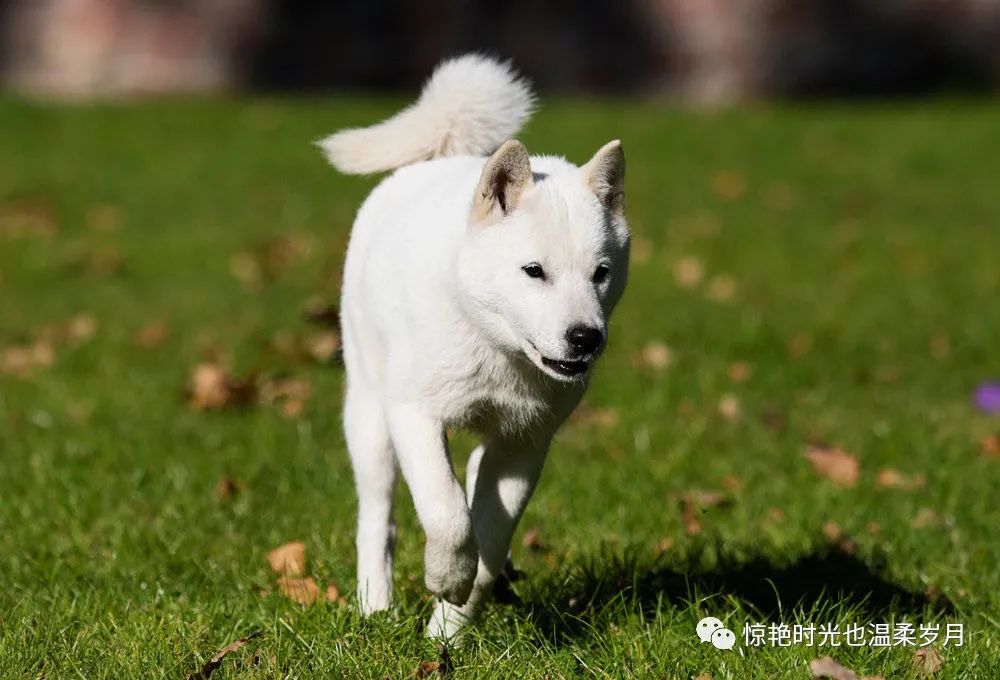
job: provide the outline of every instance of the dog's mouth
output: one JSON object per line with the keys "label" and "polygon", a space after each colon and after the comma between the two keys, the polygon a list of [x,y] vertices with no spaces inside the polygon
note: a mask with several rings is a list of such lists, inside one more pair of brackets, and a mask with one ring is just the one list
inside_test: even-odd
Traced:
{"label": "dog's mouth", "polygon": [[597,355],[580,359],[556,359],[543,356],[530,340],[524,350],[530,360],[544,373],[561,381],[569,382],[577,380],[585,376],[596,358]]}
{"label": "dog's mouth", "polygon": [[544,366],[562,376],[573,378],[579,377],[585,374],[589,368],[591,362],[582,360],[558,360],[542,357],[541,359]]}

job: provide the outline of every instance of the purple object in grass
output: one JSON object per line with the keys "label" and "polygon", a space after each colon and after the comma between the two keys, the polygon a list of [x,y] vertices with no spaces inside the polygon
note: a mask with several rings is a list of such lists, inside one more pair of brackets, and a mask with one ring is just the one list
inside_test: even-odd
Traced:
{"label": "purple object in grass", "polygon": [[974,400],[979,409],[986,413],[995,414],[1000,414],[1000,382],[988,382],[979,386],[975,393]]}

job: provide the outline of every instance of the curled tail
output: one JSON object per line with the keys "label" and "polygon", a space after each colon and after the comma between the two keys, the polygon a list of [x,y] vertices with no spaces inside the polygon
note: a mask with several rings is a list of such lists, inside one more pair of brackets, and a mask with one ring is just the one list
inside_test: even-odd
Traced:
{"label": "curled tail", "polygon": [[465,55],[440,64],[426,83],[417,102],[385,121],[369,127],[342,130],[318,142],[331,164],[345,174],[370,174],[390,170],[420,161],[455,155],[486,155],[514,136],[532,114],[534,99],[529,84],[516,73],[509,64],[478,55]]}

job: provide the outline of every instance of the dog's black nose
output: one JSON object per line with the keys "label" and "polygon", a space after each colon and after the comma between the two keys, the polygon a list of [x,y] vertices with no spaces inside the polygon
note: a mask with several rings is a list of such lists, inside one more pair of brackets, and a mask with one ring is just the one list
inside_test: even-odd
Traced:
{"label": "dog's black nose", "polygon": [[603,334],[601,330],[597,328],[583,325],[576,325],[569,328],[566,334],[566,338],[569,344],[577,354],[582,355],[590,354],[596,351],[600,346],[603,341]]}

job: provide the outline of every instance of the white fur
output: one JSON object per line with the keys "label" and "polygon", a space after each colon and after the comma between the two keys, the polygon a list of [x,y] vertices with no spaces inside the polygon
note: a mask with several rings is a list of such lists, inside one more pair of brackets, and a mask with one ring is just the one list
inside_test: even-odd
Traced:
{"label": "white fur", "polygon": [[[392,600],[393,498],[397,466],[405,478],[426,536],[425,582],[441,598],[427,631],[435,637],[450,638],[477,615],[505,561],[514,529],[539,477],[552,435],[583,396],[589,368],[604,345],[584,353],[581,375],[567,376],[542,360],[571,361],[577,357],[565,333],[573,325],[584,324],[606,334],[607,320],[625,285],[629,237],[620,202],[624,163],[618,143],[608,144],[583,168],[551,156],[528,158],[519,142],[504,143],[490,160],[479,155],[499,146],[524,121],[532,96],[508,67],[479,57],[463,57],[439,67],[417,105],[380,126],[334,135],[324,144],[335,166],[363,172],[411,162],[378,185],[361,207],[354,224],[344,270],[341,313],[347,382],[343,422],[358,489],[358,601],[365,614],[389,608]],[[454,476],[445,429],[458,426],[481,433],[483,441],[470,460],[466,492]],[[521,268],[535,262],[545,268],[546,280],[529,277]],[[607,278],[595,283],[595,270],[602,265],[609,269]]]}
{"label": "white fur", "polygon": [[517,133],[531,115],[534,98],[528,85],[514,73],[510,66],[476,55],[467,55],[441,63],[427,82],[418,101],[388,120],[370,127],[345,130],[334,134],[318,142],[329,161],[340,171],[349,174],[370,174],[394,169],[420,161],[458,155],[479,155],[491,152]]}

